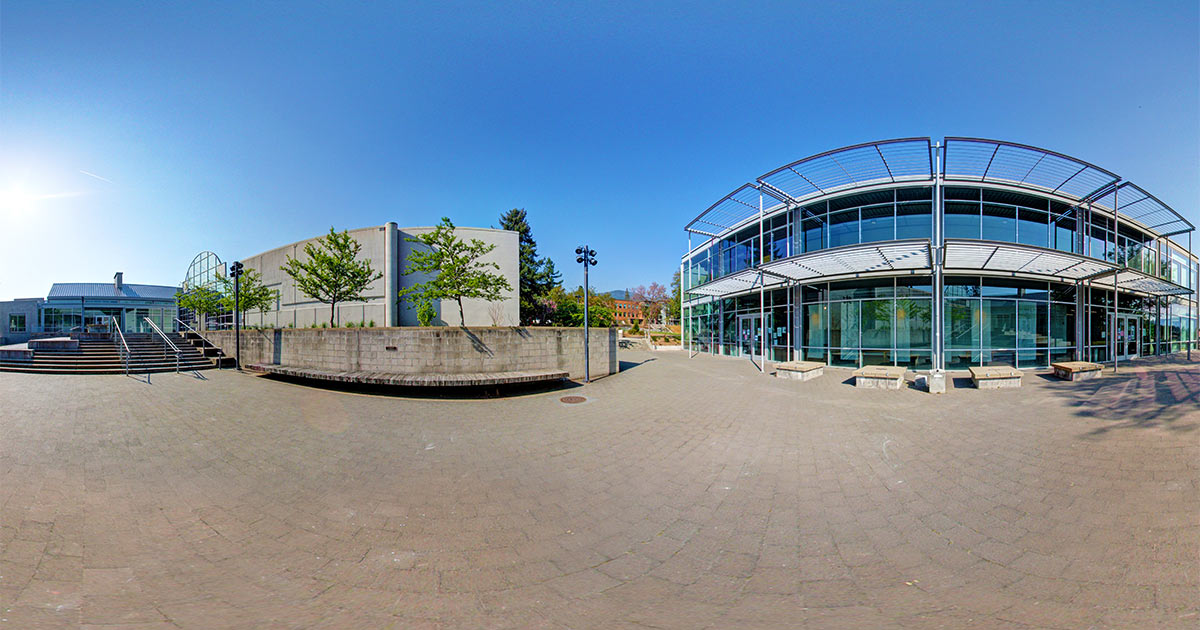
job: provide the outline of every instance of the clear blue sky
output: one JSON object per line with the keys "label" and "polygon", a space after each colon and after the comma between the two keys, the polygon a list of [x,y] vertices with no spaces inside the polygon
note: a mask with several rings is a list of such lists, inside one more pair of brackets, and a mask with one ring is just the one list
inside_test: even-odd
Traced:
{"label": "clear blue sky", "polygon": [[584,240],[600,253],[592,284],[603,291],[669,280],[686,245],[683,224],[734,187],[793,159],[861,141],[915,135],[992,137],[1037,145],[1086,159],[1136,182],[1200,225],[1200,9],[1195,1],[1107,3],[894,3],[660,4],[648,9],[641,3],[436,3],[420,6],[344,3],[70,3],[0,0],[0,233],[0,298],[44,296],[53,281],[105,281],[121,269],[129,282],[178,284],[195,252],[209,248],[228,261],[324,232],[376,224],[427,225],[446,214],[460,225],[492,226],[507,208],[528,209],[541,254],[553,257],[571,287],[583,280],[572,250]]}

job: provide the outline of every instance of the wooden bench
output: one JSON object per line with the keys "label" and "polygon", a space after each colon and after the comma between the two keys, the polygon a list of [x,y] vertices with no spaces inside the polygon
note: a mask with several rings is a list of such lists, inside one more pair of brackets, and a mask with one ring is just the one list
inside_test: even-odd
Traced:
{"label": "wooden bench", "polygon": [[989,366],[985,367],[969,367],[975,387],[981,389],[1020,388],[1022,373],[1017,369],[1007,366]]}
{"label": "wooden bench", "polygon": [[1052,363],[1051,366],[1055,376],[1068,381],[1077,381],[1100,377],[1102,373],[1102,365],[1095,363],[1079,361]]}
{"label": "wooden bench", "polygon": [[903,367],[883,366],[864,366],[853,373],[855,380],[855,387],[862,388],[889,389],[898,390],[903,387],[904,376],[907,370]]}
{"label": "wooden bench", "polygon": [[818,362],[800,361],[778,363],[775,367],[776,369],[775,376],[779,378],[792,379],[806,381],[817,378],[823,375],[823,369],[826,365]]}
{"label": "wooden bench", "polygon": [[344,383],[414,387],[486,387],[548,381],[561,381],[570,377],[566,370],[549,369],[503,372],[446,374],[434,373],[408,374],[361,371],[351,371],[343,372],[304,367],[266,364],[247,365],[250,370],[295,378],[324,380]]}

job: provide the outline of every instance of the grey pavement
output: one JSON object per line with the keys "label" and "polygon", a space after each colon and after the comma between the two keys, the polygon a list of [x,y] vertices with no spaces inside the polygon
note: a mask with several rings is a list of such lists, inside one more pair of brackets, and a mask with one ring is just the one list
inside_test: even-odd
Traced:
{"label": "grey pavement", "polygon": [[[338,392],[227,372],[154,376],[151,386],[130,377],[0,374],[0,629],[367,628],[1197,628],[1200,621],[1200,366],[1180,359],[1137,362],[1099,380],[1067,383],[1028,373],[1023,389],[981,391],[954,386],[939,398],[917,391],[855,390],[840,369],[807,383],[759,375],[747,361],[685,354],[622,352],[624,372],[574,389],[490,400],[431,400]],[[559,402],[564,395],[586,395],[582,405]]]}

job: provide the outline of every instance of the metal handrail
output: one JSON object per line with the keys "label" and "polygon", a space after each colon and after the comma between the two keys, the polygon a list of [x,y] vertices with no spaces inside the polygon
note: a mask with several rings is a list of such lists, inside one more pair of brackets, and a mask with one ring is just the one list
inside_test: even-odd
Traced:
{"label": "metal handrail", "polygon": [[[129,361],[131,352],[124,337],[119,324],[115,316],[111,317],[114,329],[118,335],[113,337],[114,343],[122,357],[125,369],[125,374],[129,375]],[[118,339],[121,341],[118,347],[116,343]]]}
{"label": "metal handrail", "polygon": [[217,350],[218,354],[217,367],[221,370],[222,358],[226,356],[224,350],[209,340],[199,331],[190,325],[178,318],[174,318],[174,321],[184,328],[195,334],[205,343]]}
{"label": "metal handrail", "polygon": [[181,352],[178,347],[170,341],[156,324],[148,317],[143,317],[143,320],[151,327],[152,331],[158,334],[164,344],[164,357],[168,347],[175,353],[176,371],[178,374],[180,367],[180,358]]}

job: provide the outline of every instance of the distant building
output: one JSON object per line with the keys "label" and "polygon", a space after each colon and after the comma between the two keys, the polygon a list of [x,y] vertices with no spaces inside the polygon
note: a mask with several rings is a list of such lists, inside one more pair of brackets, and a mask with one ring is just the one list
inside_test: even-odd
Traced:
{"label": "distant building", "polygon": [[636,322],[640,325],[643,320],[642,309],[642,304],[640,301],[625,299],[616,299],[614,318],[617,325],[631,325]]}
{"label": "distant building", "polygon": [[5,344],[22,343],[34,337],[68,333],[86,328],[109,330],[114,322],[125,332],[149,332],[151,328],[147,318],[164,331],[174,331],[178,309],[175,296],[178,287],[155,285],[129,284],[123,283],[123,273],[117,271],[111,283],[53,283],[47,298],[25,298],[0,303],[0,338]]}

